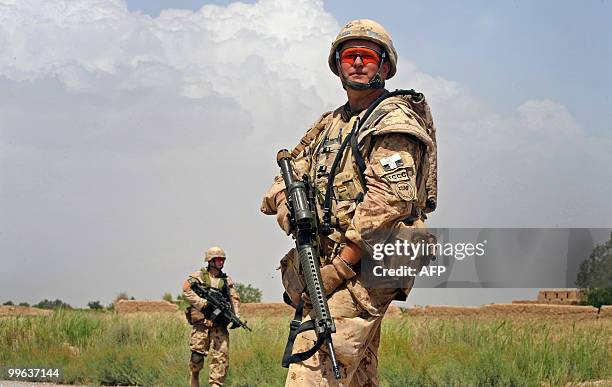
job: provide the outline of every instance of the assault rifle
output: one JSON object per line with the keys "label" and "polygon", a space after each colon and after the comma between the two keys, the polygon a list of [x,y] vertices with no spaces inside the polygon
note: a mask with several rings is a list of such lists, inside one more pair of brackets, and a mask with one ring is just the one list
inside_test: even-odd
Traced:
{"label": "assault rifle", "polygon": [[239,319],[234,312],[232,305],[230,303],[219,289],[203,287],[197,280],[190,278],[188,281],[192,290],[200,297],[207,300],[208,304],[202,312],[206,317],[212,321],[225,321],[229,324],[231,323],[230,329],[234,329],[240,327],[251,331],[247,324]]}
{"label": "assault rifle", "polygon": [[[294,319],[290,322],[290,332],[282,363],[283,367],[288,367],[292,363],[300,362],[313,356],[326,341],[335,378],[340,380],[341,376],[332,340],[332,334],[337,330],[329,310],[327,299],[321,278],[320,269],[320,251],[314,195],[314,190],[306,174],[300,182],[294,179],[290,153],[284,149],[277,153],[277,161],[285,184],[287,201],[289,208],[293,232],[301,268],[306,284],[306,288],[312,304],[313,318],[303,323],[301,321],[304,301],[302,299],[297,305]],[[292,354],[293,344],[298,334],[312,329],[316,332],[317,340],[312,348],[304,352]]]}

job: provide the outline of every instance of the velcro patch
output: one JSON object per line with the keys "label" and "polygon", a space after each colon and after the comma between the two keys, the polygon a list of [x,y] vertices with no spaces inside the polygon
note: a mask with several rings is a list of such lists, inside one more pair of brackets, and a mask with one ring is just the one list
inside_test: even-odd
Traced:
{"label": "velcro patch", "polygon": [[408,181],[410,180],[410,176],[409,172],[407,168],[401,168],[401,169],[394,171],[391,172],[384,175],[383,178],[390,183],[394,183],[402,181]]}
{"label": "velcro patch", "polygon": [[412,182],[400,181],[393,186],[394,191],[398,197],[406,201],[412,201],[416,199],[416,188]]}
{"label": "velcro patch", "polygon": [[399,153],[396,153],[388,157],[381,159],[380,162],[383,167],[385,171],[390,171],[400,167],[404,166],[404,163]]}

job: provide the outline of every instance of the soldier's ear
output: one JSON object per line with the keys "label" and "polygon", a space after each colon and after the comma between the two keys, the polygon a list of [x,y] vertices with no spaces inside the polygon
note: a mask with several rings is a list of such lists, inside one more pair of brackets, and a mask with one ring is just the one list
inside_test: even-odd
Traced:
{"label": "soldier's ear", "polygon": [[384,62],[382,67],[381,70],[381,78],[384,80],[386,80],[390,70],[390,65],[388,62]]}

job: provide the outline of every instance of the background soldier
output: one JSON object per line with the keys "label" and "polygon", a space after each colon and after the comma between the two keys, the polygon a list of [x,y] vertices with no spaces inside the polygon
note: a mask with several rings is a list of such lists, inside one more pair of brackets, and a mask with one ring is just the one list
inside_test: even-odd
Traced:
{"label": "background soldier", "polygon": [[222,271],[226,258],[225,252],[220,247],[211,247],[205,253],[205,260],[208,265],[190,275],[188,280],[183,284],[183,294],[191,305],[186,312],[189,323],[193,326],[189,343],[191,351],[191,356],[189,364],[190,372],[190,387],[199,387],[199,373],[203,366],[205,357],[210,351],[211,357],[209,377],[209,386],[219,386],[223,385],[229,364],[229,335],[227,324],[210,321],[202,311],[207,307],[207,300],[200,297],[190,288],[189,279],[194,279],[198,281],[205,287],[220,289],[227,297],[234,309],[234,313],[239,317],[239,309],[240,299],[231,279]]}
{"label": "background soldier", "polygon": [[[331,313],[335,320],[337,330],[333,337],[342,377],[339,381],[335,380],[325,345],[311,358],[290,365],[286,386],[320,386],[324,385],[365,386],[378,385],[377,362],[381,320],[392,300],[405,300],[410,289],[381,289],[366,288],[358,274],[361,260],[371,260],[373,244],[386,241],[402,228],[424,228],[424,213],[435,209],[435,175],[430,179],[430,165],[435,159],[433,120],[423,120],[424,115],[415,113],[413,103],[402,97],[392,96],[382,101],[365,123],[357,138],[358,156],[351,145],[343,151],[331,186],[330,234],[320,231],[325,229],[324,206],[330,171],[343,142],[355,122],[377,98],[387,93],[383,83],[396,73],[397,54],[387,31],[378,23],[365,19],[348,22],[332,44],[328,59],[330,70],[339,77],[349,101],[334,111],[325,114],[310,128],[292,153],[298,177],[308,173],[314,185],[321,243],[321,274]],[[276,214],[279,225],[289,235],[290,227],[283,180],[279,175],[263,199],[261,211],[267,214]],[[304,283],[299,270],[299,260],[293,249],[281,261],[283,284],[294,307],[303,295]],[[316,339],[313,331],[299,334],[294,345],[294,354],[311,348]],[[428,107],[425,112],[431,117]]]}

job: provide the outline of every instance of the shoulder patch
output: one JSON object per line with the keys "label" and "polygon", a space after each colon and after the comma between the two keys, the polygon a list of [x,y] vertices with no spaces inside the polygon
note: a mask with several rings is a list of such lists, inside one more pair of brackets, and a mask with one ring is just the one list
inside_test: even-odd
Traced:
{"label": "shoulder patch", "polygon": [[413,176],[415,171],[414,166],[414,162],[412,156],[407,152],[397,152],[389,156],[382,158],[377,162],[371,164],[374,173],[388,182],[393,183],[399,181],[410,180],[411,176]]}
{"label": "shoulder patch", "polygon": [[383,175],[383,178],[389,182],[392,183],[403,181],[407,181],[410,180],[410,176],[409,172],[407,168],[402,168],[397,171],[393,171],[387,174]]}
{"label": "shoulder patch", "polygon": [[409,181],[400,181],[393,185],[393,189],[396,195],[402,199],[406,201],[412,201],[416,199],[416,188],[413,182]]}
{"label": "shoulder patch", "polygon": [[390,171],[398,168],[404,165],[403,161],[399,153],[394,153],[394,154],[388,157],[384,158],[379,161],[383,167],[384,171]]}

